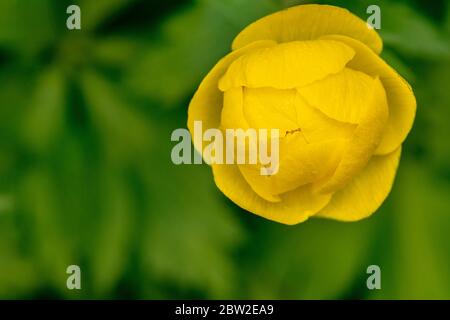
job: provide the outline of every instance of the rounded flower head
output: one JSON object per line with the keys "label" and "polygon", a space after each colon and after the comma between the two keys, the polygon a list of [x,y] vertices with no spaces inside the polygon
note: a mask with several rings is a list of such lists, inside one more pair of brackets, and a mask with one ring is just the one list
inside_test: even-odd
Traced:
{"label": "rounded flower head", "polygon": [[[189,106],[188,127],[193,135],[195,121],[202,121],[203,128],[236,129],[279,129],[279,166],[275,175],[260,175],[260,164],[212,164],[215,182],[220,190],[236,204],[249,211],[269,219],[286,224],[295,224],[314,216],[354,222],[371,215],[384,201],[391,189],[400,157],[401,146],[412,126],[415,114],[416,102],[409,84],[379,57],[382,47],[382,40],[366,23],[346,10],[337,7],[321,5],[301,5],[264,17],[245,28],[233,41],[232,52],[219,61],[201,83]],[[203,147],[196,145],[200,152]]]}

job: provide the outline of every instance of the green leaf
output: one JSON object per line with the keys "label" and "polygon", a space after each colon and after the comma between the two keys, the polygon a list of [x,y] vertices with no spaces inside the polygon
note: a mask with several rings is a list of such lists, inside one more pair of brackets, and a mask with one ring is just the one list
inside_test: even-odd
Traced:
{"label": "green leaf", "polygon": [[230,50],[232,39],[245,25],[262,16],[277,9],[272,1],[264,0],[234,0],[222,1],[212,0],[210,1],[196,1],[195,5],[173,16],[161,26],[161,39],[148,45],[136,59],[136,63],[131,67],[125,78],[127,87],[134,93],[152,100],[163,106],[172,107],[187,97],[199,84],[202,78],[216,62]]}
{"label": "green leaf", "polygon": [[413,70],[397,55],[391,50],[385,48],[382,53],[382,58],[392,67],[403,77],[411,84],[415,83],[416,77]]}
{"label": "green leaf", "polygon": [[93,50],[93,55],[95,60],[97,64],[106,65],[112,67],[118,67],[121,69],[126,67],[130,64],[134,62],[133,58],[141,48],[142,46],[138,39],[130,39],[130,37],[114,36],[115,37],[101,38],[97,39],[95,46]]}
{"label": "green leaf", "polygon": [[12,251],[3,251],[0,255],[0,299],[20,299],[28,296],[37,289],[39,281],[39,276],[36,272],[33,260],[27,259]]}
{"label": "green leaf", "polygon": [[450,34],[450,6],[447,2],[447,8],[445,24],[445,30],[448,37]]}
{"label": "green leaf", "polygon": [[[205,166],[194,165],[176,166],[170,161],[170,152],[165,146],[154,151],[161,157],[152,159],[145,174],[145,181],[149,195],[148,209],[144,224],[141,255],[143,259],[143,268],[149,277],[157,279],[158,283],[163,283],[167,286],[176,288],[176,292],[196,291],[195,297],[223,298],[232,297],[231,293],[240,288],[236,280],[236,273],[239,268],[232,259],[232,252],[242,240],[242,228],[233,216],[225,200],[214,185],[211,170]],[[169,134],[162,136],[169,138]]]}
{"label": "green leaf", "polygon": [[0,77],[0,105],[3,106],[0,110],[0,117],[1,121],[0,130],[0,138],[3,145],[18,142],[21,134],[20,130],[22,129],[20,125],[23,115],[23,111],[29,103],[30,98],[27,93],[31,91],[31,86],[29,82],[30,75],[16,66],[11,66],[0,71]]}
{"label": "green leaf", "polygon": [[365,274],[369,261],[372,240],[377,227],[377,219],[371,218],[367,220],[350,224],[339,222],[313,219],[305,223],[291,227],[273,224],[265,225],[264,221],[260,222],[261,230],[244,253],[248,257],[243,263],[248,278],[241,280],[248,283],[249,296],[243,294],[243,298],[260,299],[327,299],[346,298],[345,294],[360,284],[354,284]]}
{"label": "green leaf", "polygon": [[28,108],[26,109],[22,124],[23,128],[21,132],[28,147],[36,151],[43,152],[51,146],[62,133],[65,119],[66,105],[65,101],[66,97],[65,81],[61,71],[55,68],[49,68],[39,76],[36,82],[34,92],[31,93],[31,97]]}
{"label": "green leaf", "polygon": [[108,159],[114,161],[133,160],[138,160],[140,156],[147,153],[151,145],[154,141],[152,131],[149,125],[149,119],[145,119],[143,114],[139,113],[137,108],[133,107],[109,81],[93,72],[87,71],[81,76],[81,84],[86,100],[86,107],[92,118],[95,129],[97,130],[101,137],[104,150],[109,155]]}
{"label": "green leaf", "polygon": [[87,30],[92,30],[99,26],[103,22],[117,12],[122,9],[136,1],[137,0],[98,0],[94,1],[88,0],[79,0],[79,5],[81,10],[82,16],[82,29]]}
{"label": "green leaf", "polygon": [[27,175],[22,184],[20,198],[24,200],[21,205],[29,217],[33,230],[30,246],[35,258],[35,266],[39,272],[43,282],[48,286],[59,292],[67,292],[66,283],[66,269],[69,265],[78,264],[74,251],[74,242],[76,238],[72,232],[70,232],[68,224],[64,222],[67,218],[61,208],[62,193],[58,193],[57,185],[48,170],[44,169],[35,169]]}
{"label": "green leaf", "polygon": [[382,290],[373,293],[373,298],[396,299],[450,299],[450,271],[448,267],[450,263],[450,246],[448,240],[448,231],[450,227],[448,216],[450,206],[447,200],[450,189],[450,185],[434,176],[430,172],[424,165],[407,160],[402,162],[393,195],[394,207],[392,214],[391,225],[385,232],[383,236],[390,240],[381,247],[383,262],[380,266],[382,274]]}
{"label": "green leaf", "polygon": [[384,1],[381,5],[382,14],[382,27],[380,31],[386,46],[394,48],[412,57],[437,58],[450,57],[450,44],[448,40],[439,29],[428,20],[425,16],[418,13],[412,8],[405,4],[388,2]]}
{"label": "green leaf", "polygon": [[450,151],[446,139],[441,138],[450,136],[450,128],[448,125],[448,119],[450,116],[450,92],[446,84],[450,82],[450,61],[444,61],[438,64],[426,65],[426,73],[421,76],[414,87],[418,102],[418,107],[417,118],[412,132],[407,141],[416,149],[413,150],[427,160],[427,165],[437,173],[449,177],[450,175]]}
{"label": "green leaf", "polygon": [[16,0],[2,0],[0,3],[0,47],[4,46],[16,50],[22,55],[29,57],[33,56],[46,46],[52,43],[56,38],[56,27],[54,19],[54,14],[51,0],[30,0],[26,1]]}
{"label": "green leaf", "polygon": [[[32,260],[29,254],[27,255],[21,250],[20,239],[22,236],[23,229],[21,230],[18,223],[18,214],[17,210],[10,210],[3,207],[0,211],[0,299],[14,299],[26,297],[38,287],[40,280]],[[4,206],[5,201],[12,202],[11,197],[1,194],[0,199]]]}
{"label": "green leaf", "polygon": [[129,190],[124,181],[118,177],[113,176],[113,172],[111,168],[101,175],[101,193],[99,201],[100,210],[97,213],[95,235],[92,245],[89,250],[91,267],[90,266],[92,282],[91,285],[97,297],[103,297],[112,291],[113,287],[117,284],[119,278],[125,270],[126,263],[130,255],[130,246],[132,237],[133,217],[134,211]]}

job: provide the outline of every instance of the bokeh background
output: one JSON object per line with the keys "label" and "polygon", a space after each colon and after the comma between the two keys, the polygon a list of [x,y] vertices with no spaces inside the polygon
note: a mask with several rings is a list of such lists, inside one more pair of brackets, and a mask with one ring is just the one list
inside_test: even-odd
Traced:
{"label": "bokeh background", "polygon": [[[215,298],[332,299],[360,298],[365,299],[450,299],[450,2],[443,0],[390,1],[361,0],[349,1],[211,0],[154,1],[134,0],[0,0],[0,298],[113,299]],[[418,100],[418,112],[414,127],[404,146],[399,172],[392,193],[379,211],[369,219],[354,224],[315,219],[296,226],[285,226],[262,219],[235,206],[217,190],[208,165],[174,166],[170,160],[170,132],[186,125],[188,102],[202,78],[221,56],[228,52],[233,38],[242,28],[259,17],[292,5],[311,2],[335,4],[347,8],[365,20],[367,5],[378,4],[382,11],[382,36],[385,43],[384,58],[412,84]],[[82,12],[82,31],[69,31],[66,27],[66,7],[71,4],[79,4]],[[366,268],[372,264],[380,265],[382,273],[382,290],[369,291],[366,287]],[[82,291],[66,289],[66,267],[72,264],[80,265],[82,273]]]}

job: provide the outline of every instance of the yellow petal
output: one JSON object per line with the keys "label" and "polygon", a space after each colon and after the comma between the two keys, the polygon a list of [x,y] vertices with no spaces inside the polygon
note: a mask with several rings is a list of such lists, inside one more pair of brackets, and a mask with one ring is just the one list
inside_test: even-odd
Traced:
{"label": "yellow petal", "polygon": [[[284,90],[268,88],[262,88],[254,89],[244,88],[244,114],[249,127],[257,129],[280,129],[281,139],[280,138],[279,159],[280,166],[277,174],[270,176],[264,176],[260,174],[261,165],[239,165],[240,170],[246,180],[256,193],[268,201],[280,201],[278,195],[322,178],[334,171],[340,159],[345,141],[351,137],[355,129],[355,125],[341,123],[326,116],[314,108],[308,105],[295,89]],[[226,92],[225,95],[232,90],[237,91],[242,88],[236,88]],[[234,111],[240,118],[240,111]],[[224,109],[228,107],[226,102]]]}
{"label": "yellow petal", "polygon": [[309,104],[317,108],[328,116],[339,121],[352,123],[356,124],[360,122],[361,115],[366,107],[368,107],[368,98],[373,88],[373,83],[374,79],[364,73],[346,68],[337,74],[329,76],[322,80],[317,81],[309,85],[297,89]]}
{"label": "yellow petal", "polygon": [[272,202],[280,202],[281,198],[272,190],[271,186],[272,184],[270,180],[268,180],[268,176],[264,176],[260,174],[261,165],[259,164],[254,165],[248,164],[238,165],[240,172],[245,180],[249,185],[254,192],[262,198],[267,201]]}
{"label": "yellow petal", "polygon": [[212,165],[215,182],[219,189],[230,199],[240,207],[268,219],[278,222],[291,225],[299,223],[304,221],[327,205],[331,198],[331,195],[324,195],[314,194],[311,190],[310,185],[302,187],[281,196],[282,201],[275,203],[266,201],[254,192],[242,176],[237,165]]}
{"label": "yellow petal", "polygon": [[235,129],[239,128],[246,129],[248,128],[248,124],[244,116],[243,103],[243,88],[237,87],[229,90],[224,93],[223,106],[221,117],[221,128],[225,129],[230,128]]}
{"label": "yellow petal", "polygon": [[297,121],[297,111],[295,102],[297,93],[295,89],[288,89],[284,90],[269,88],[244,88],[243,108],[245,117],[252,128],[271,129],[279,129],[282,137],[288,131],[299,129],[299,125]]}
{"label": "yellow petal", "polygon": [[219,80],[219,87],[221,91],[226,91],[234,87],[246,86],[252,88],[270,87],[280,89],[287,89],[294,88],[305,85],[324,78],[328,75],[336,73],[342,70],[350,59],[351,60],[354,54],[353,49],[339,41],[316,40],[314,41],[296,41],[254,50],[238,58],[232,63],[223,77]]}
{"label": "yellow petal", "polygon": [[298,120],[299,127],[305,138],[308,143],[317,143],[329,140],[341,139],[350,139],[353,135],[357,125],[340,122],[328,117],[318,109],[309,105],[301,95],[297,93],[295,102],[297,110]]}
{"label": "yellow petal", "polygon": [[373,29],[369,29],[364,21],[345,9],[333,6],[312,4],[310,5],[299,5],[264,17],[251,24],[238,34],[238,36],[234,39],[232,47],[233,51],[258,40],[273,40],[279,43],[300,40],[313,40],[325,35],[333,34],[349,36],[364,43],[372,49],[375,53],[380,53],[382,49],[382,43],[381,39]]}
{"label": "yellow petal", "polygon": [[332,199],[328,205],[314,216],[329,218],[344,221],[356,221],[368,217],[377,210],[386,198],[392,187],[399,161],[401,152],[401,147],[392,153],[387,155],[373,157],[365,169],[357,176],[343,189],[333,195]]}
{"label": "yellow petal", "polygon": [[[223,104],[223,93],[218,88],[218,82],[229,66],[234,60],[242,55],[255,49],[274,45],[274,41],[260,41],[251,44],[239,50],[232,52],[218,62],[203,80],[193,97],[190,103],[188,113],[188,127],[192,135],[193,134],[194,128],[194,121],[203,121],[203,130],[206,130],[210,128],[218,128],[220,123],[221,112]],[[197,150],[199,149],[196,145]]]}
{"label": "yellow petal", "polygon": [[351,140],[344,150],[342,159],[333,175],[329,178],[323,181],[316,183],[316,191],[325,193],[329,192],[333,192],[345,186],[367,164],[372,156],[379,143],[388,118],[388,108],[384,89],[379,79],[375,79],[371,96],[368,97],[368,107],[364,109],[364,113],[359,124],[356,129]]}
{"label": "yellow petal", "polygon": [[342,36],[327,36],[326,39],[333,39],[341,41],[355,49],[356,54],[352,61],[348,62],[348,67],[361,71],[372,76],[379,76],[386,91],[389,108],[389,119],[384,134],[375,154],[387,154],[397,149],[406,138],[413,125],[416,111],[416,100],[413,92],[409,84],[394,70],[362,43],[353,39]]}
{"label": "yellow petal", "polygon": [[[243,107],[243,112],[246,120],[249,127],[259,129],[279,129],[281,138],[287,133],[291,133],[301,130],[301,133],[307,143],[319,143],[327,140],[344,139],[350,138],[354,131],[356,125],[340,122],[330,118],[315,108],[311,107],[299,93],[294,89],[288,89],[258,88],[256,89],[244,88]],[[235,110],[234,113],[240,115],[240,111]],[[236,91],[240,89],[232,89]]]}
{"label": "yellow petal", "polygon": [[339,162],[344,144],[344,140],[332,139],[319,143],[307,143],[301,131],[297,131],[281,139],[279,153],[279,169],[276,174],[269,176],[264,176],[260,174],[260,165],[239,165],[240,170],[246,180],[255,192],[264,198],[269,201],[279,201],[278,195],[288,192],[322,178],[332,173],[336,168]]}

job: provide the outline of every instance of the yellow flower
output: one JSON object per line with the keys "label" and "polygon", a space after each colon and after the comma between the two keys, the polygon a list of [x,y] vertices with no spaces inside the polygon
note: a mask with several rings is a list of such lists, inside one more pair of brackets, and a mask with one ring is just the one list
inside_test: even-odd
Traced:
{"label": "yellow flower", "polygon": [[273,176],[261,176],[257,166],[248,164],[212,164],[215,183],[224,194],[242,208],[271,220],[287,224],[300,223],[312,216],[330,218],[345,221],[354,221],[367,217],[377,210],[390,192],[400,158],[401,146],[412,126],[416,108],[415,97],[408,83],[379,57],[382,47],[382,41],[376,32],[363,21],[344,9],[323,5],[301,5],[264,17],[245,28],[233,41],[232,52],[219,61],[201,83],[189,106],[188,127],[192,136],[194,121],[202,121],[204,128],[243,128],[276,128],[280,130],[279,151],[279,171]]}

